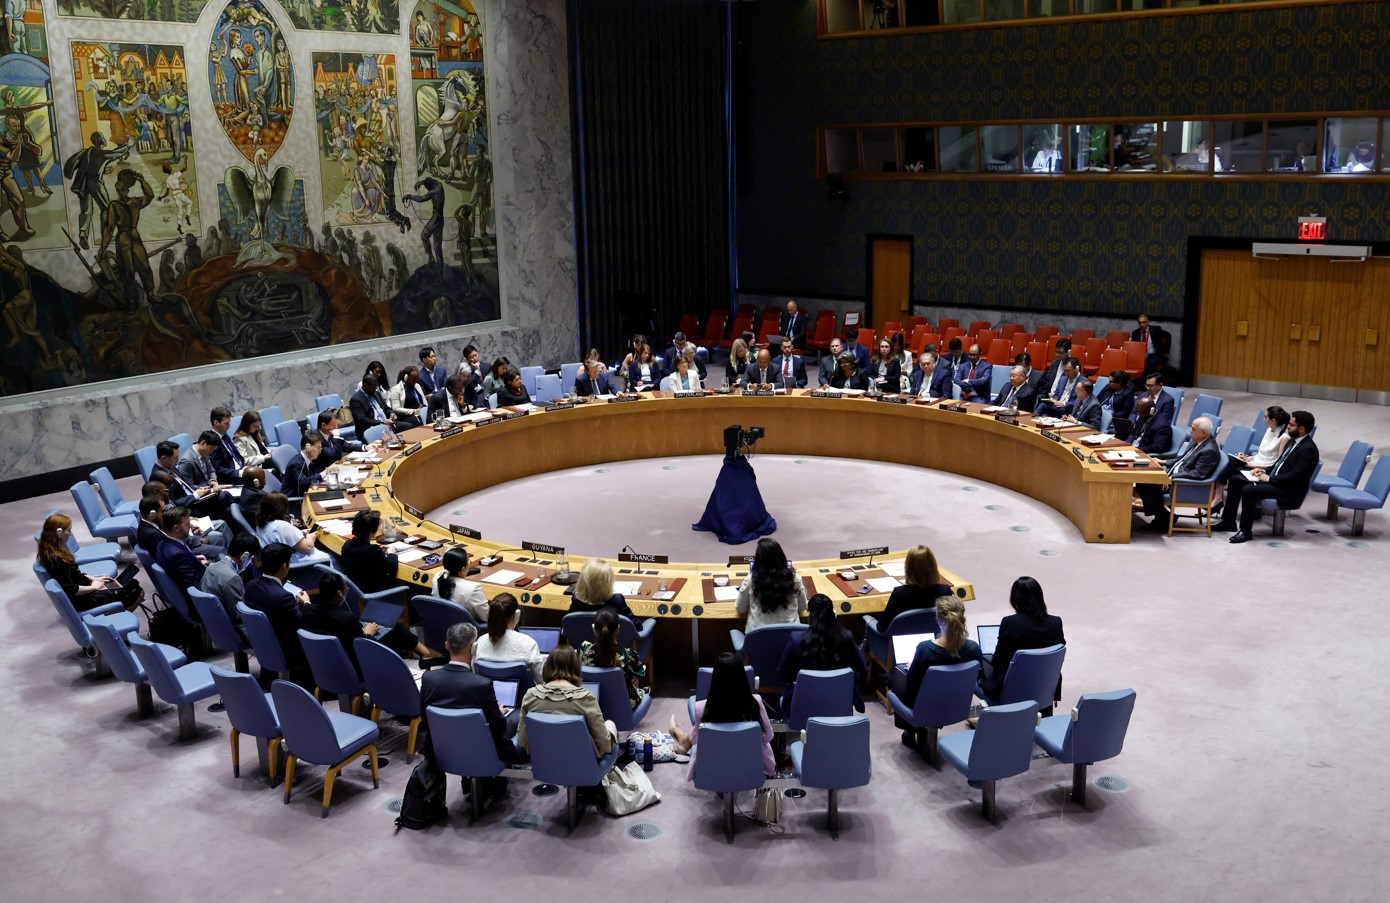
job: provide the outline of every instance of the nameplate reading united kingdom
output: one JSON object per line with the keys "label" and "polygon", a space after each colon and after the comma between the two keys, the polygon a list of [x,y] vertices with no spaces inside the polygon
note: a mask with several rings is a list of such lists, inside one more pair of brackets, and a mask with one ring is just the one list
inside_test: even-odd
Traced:
{"label": "nameplate reading united kingdom", "polygon": [[572,402],[558,402],[545,405],[543,410],[549,412],[565,410],[573,408],[576,405]]}
{"label": "nameplate reading united kingdom", "polygon": [[777,394],[773,389],[747,389],[740,393],[744,396],[756,396],[771,397]]}
{"label": "nameplate reading united kingdom", "polygon": [[404,449],[401,453],[401,457],[407,457],[419,451],[422,446],[420,443],[416,443]]}
{"label": "nameplate reading united kingdom", "polygon": [[673,393],[673,398],[704,398],[704,392],[694,391],[680,391]]}
{"label": "nameplate reading united kingdom", "polygon": [[888,553],[888,547],[884,546],[882,547],[877,547],[843,550],[839,552],[839,558],[842,560],[882,555]]}
{"label": "nameplate reading united kingdom", "polygon": [[520,544],[523,550],[539,553],[559,556],[565,554],[565,549],[562,547],[558,547],[545,544],[524,541]]}
{"label": "nameplate reading united kingdom", "polygon": [[448,528],[451,534],[458,534],[474,540],[480,540],[483,538],[481,532],[458,524],[450,524]]}
{"label": "nameplate reading united kingdom", "polygon": [[640,394],[631,394],[629,395],[617,395],[609,399],[608,398],[608,403],[628,403],[642,400]]}
{"label": "nameplate reading united kingdom", "polygon": [[620,552],[617,559],[621,562],[634,563],[665,564],[669,563],[669,556],[657,554],[633,553]]}

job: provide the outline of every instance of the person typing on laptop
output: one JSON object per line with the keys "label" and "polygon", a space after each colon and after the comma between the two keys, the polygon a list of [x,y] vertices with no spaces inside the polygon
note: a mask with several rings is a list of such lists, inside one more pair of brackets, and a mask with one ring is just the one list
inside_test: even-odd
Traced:
{"label": "person typing on laptop", "polygon": [[337,638],[356,669],[360,672],[354,646],[354,639],[364,636],[376,640],[403,657],[413,654],[422,660],[440,657],[438,653],[416,640],[415,635],[406,630],[359,619],[345,603],[346,585],[339,575],[331,573],[323,576],[319,582],[318,593],[301,611],[300,628],[313,633]]}
{"label": "person typing on laptop", "polygon": [[[929,667],[956,664],[969,661],[984,662],[979,645],[967,636],[965,611],[963,603],[953,595],[942,595],[935,602],[938,628],[938,636],[925,638],[918,645],[910,666],[905,674],[900,668],[894,668],[890,676],[890,686],[905,703],[915,706],[917,696]],[[916,747],[919,741],[916,730],[895,716],[896,725],[903,730],[902,740],[905,745]]]}

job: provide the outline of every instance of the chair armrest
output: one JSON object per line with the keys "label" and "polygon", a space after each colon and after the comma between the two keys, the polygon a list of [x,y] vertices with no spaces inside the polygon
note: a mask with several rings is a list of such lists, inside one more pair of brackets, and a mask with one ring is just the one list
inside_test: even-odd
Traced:
{"label": "chair armrest", "polygon": [[877,635],[882,636],[882,630],[879,628],[876,616],[866,614],[862,616],[866,629],[867,630]]}
{"label": "chair armrest", "polygon": [[646,640],[652,636],[656,623],[656,618],[647,618],[638,624],[637,639],[639,641]]}
{"label": "chair armrest", "polygon": [[413,587],[406,587],[402,586],[373,593],[363,593],[363,602],[376,601],[385,601],[404,606],[408,604],[410,595],[414,592]]}
{"label": "chair armrest", "polygon": [[731,629],[730,634],[731,642],[735,653],[742,655],[744,650],[745,639],[745,635],[742,631],[735,629]]}
{"label": "chair armrest", "polygon": [[119,602],[111,602],[82,612],[81,615],[104,615],[113,614],[124,610],[123,604]]}

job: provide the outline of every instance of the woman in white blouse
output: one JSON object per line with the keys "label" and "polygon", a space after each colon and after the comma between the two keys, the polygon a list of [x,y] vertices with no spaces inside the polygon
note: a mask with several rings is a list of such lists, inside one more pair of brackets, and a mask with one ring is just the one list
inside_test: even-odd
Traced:
{"label": "woman in white blouse", "polygon": [[736,604],[737,613],[747,615],[745,633],[770,624],[797,623],[807,610],[807,600],[803,581],[791,567],[779,543],[764,536],[758,543],[748,577],[741,586]]}
{"label": "woman in white blouse", "polygon": [[465,579],[469,564],[469,558],[467,552],[460,548],[450,548],[443,556],[441,572],[436,576],[434,584],[434,593],[437,597],[459,604],[479,621],[485,623],[489,615],[489,604],[481,584]]}
{"label": "woman in white blouse", "polygon": [[504,592],[497,595],[490,603],[487,618],[487,632],[479,637],[475,649],[475,660],[503,662],[525,662],[529,667],[536,684],[542,683],[542,670],[544,659],[535,640],[516,629],[520,611],[519,603],[513,595]]}
{"label": "woman in white blouse", "polygon": [[702,391],[702,385],[698,373],[687,356],[683,355],[677,355],[674,362],[674,372],[663,380],[661,386],[663,391],[683,392],[690,391]]}
{"label": "woman in white blouse", "polygon": [[[1259,467],[1267,470],[1274,465],[1287,447],[1289,440],[1287,428],[1291,415],[1280,406],[1270,406],[1265,411],[1265,423],[1267,428],[1254,455],[1241,453],[1233,455],[1218,479],[1219,493],[1224,495],[1225,485],[1229,479],[1237,477],[1242,470]],[[1214,511],[1220,511],[1221,501],[1214,505]]]}

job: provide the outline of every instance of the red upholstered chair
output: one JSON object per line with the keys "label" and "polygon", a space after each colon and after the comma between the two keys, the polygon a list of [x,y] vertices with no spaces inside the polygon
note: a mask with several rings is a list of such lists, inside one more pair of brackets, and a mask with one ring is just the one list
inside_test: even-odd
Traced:
{"label": "red upholstered chair", "polygon": [[979,331],[982,330],[991,328],[991,323],[988,321],[972,321],[967,331],[969,335],[978,336]]}
{"label": "red upholstered chair", "polygon": [[1116,349],[1122,349],[1125,342],[1129,341],[1129,333],[1125,331],[1109,331],[1106,335],[1106,344],[1109,348]]}
{"label": "red upholstered chair", "polygon": [[1033,334],[1024,332],[1015,332],[1010,337],[1011,349],[1011,354],[1016,355],[1027,351],[1027,346],[1034,341]]}
{"label": "red upholstered chair", "polygon": [[1022,324],[1014,323],[1003,324],[999,327],[1001,337],[1010,338],[1014,335],[1023,331]]}
{"label": "red upholstered chair", "polygon": [[1009,364],[1011,360],[1009,339],[997,338],[990,343],[986,359],[992,366],[1004,366]]}
{"label": "red upholstered chair", "polygon": [[830,310],[819,310],[815,319],[813,331],[807,340],[807,348],[813,350],[828,351],[830,344],[834,337],[836,324],[836,314]]}

